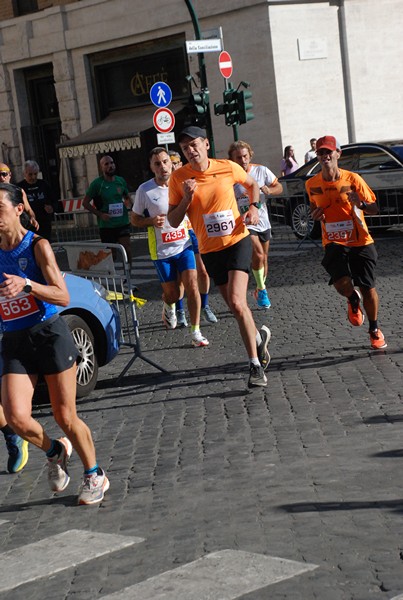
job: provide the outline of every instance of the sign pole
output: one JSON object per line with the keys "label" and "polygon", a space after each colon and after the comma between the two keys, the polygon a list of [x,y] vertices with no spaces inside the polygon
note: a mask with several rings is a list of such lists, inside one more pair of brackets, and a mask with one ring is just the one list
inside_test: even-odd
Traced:
{"label": "sign pole", "polygon": [[[232,89],[234,88],[229,80],[232,75],[233,71],[232,59],[229,53],[224,50],[220,53],[219,60],[219,68],[222,75],[224,79],[225,91]],[[235,122],[232,126],[233,132],[234,141],[239,141],[238,130],[238,126]]]}
{"label": "sign pole", "polygon": [[[210,145],[210,151],[212,158],[215,158],[215,147],[212,126],[211,119],[210,104],[208,100],[207,104],[206,119],[206,127]],[[185,0],[193,24],[196,40],[202,40],[201,33],[197,16],[193,6],[191,0]],[[207,82],[206,69],[204,57],[204,53],[199,53],[198,55],[201,89],[206,90],[208,89]]]}

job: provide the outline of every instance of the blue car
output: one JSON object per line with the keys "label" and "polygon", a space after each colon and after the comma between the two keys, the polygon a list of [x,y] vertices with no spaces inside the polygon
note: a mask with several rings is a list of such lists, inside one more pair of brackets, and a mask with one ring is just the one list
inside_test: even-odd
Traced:
{"label": "blue car", "polygon": [[58,307],[60,313],[66,321],[72,334],[76,346],[80,355],[77,370],[77,397],[83,397],[89,394],[96,386],[98,375],[98,368],[108,364],[119,353],[121,332],[120,317],[115,305],[106,301],[106,289],[95,282],[66,272],[64,276],[70,296],[70,304],[66,307]]}
{"label": "blue car", "polygon": [[[98,369],[112,361],[119,351],[120,347],[121,331],[120,317],[115,305],[110,303],[106,299],[106,290],[100,285],[93,281],[67,273],[63,275],[70,295],[70,304],[66,307],[58,307],[59,312],[67,322],[79,354],[77,369],[77,398],[83,397],[89,394],[96,386],[98,375]],[[2,367],[0,359],[0,372]]]}

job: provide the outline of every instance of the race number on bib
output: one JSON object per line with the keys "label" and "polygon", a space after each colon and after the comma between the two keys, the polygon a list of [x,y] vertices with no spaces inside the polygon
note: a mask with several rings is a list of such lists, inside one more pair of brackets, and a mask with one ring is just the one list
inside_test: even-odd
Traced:
{"label": "race number on bib", "polygon": [[351,240],[353,236],[354,224],[352,220],[348,220],[344,221],[325,223],[325,227],[327,234],[328,240],[333,241],[346,241]]}
{"label": "race number on bib", "polygon": [[112,217],[121,217],[123,214],[123,203],[113,203],[115,204],[110,204],[108,208],[108,214]]}
{"label": "race number on bib", "polygon": [[165,245],[166,244],[181,240],[186,239],[186,232],[185,228],[181,228],[173,229],[169,231],[162,231],[161,234],[162,241]]}
{"label": "race number on bib", "polygon": [[2,299],[0,302],[0,315],[3,321],[10,321],[25,317],[40,311],[34,297],[30,294],[24,294],[12,299]]}
{"label": "race number on bib", "polygon": [[233,232],[235,225],[235,221],[232,210],[231,209],[223,211],[209,214],[204,214],[203,218],[206,231],[208,237],[217,237],[229,235]]}

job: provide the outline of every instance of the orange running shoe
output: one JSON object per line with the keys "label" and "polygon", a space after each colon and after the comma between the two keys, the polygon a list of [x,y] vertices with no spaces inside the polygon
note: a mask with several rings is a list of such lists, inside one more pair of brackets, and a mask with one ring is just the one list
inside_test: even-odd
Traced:
{"label": "orange running shoe", "polygon": [[365,317],[363,312],[359,304],[354,308],[348,300],[348,319],[350,323],[354,326],[360,326],[364,323]]}
{"label": "orange running shoe", "polygon": [[380,329],[376,329],[375,331],[369,331],[371,346],[374,349],[382,349],[387,347],[387,343],[386,342],[383,334]]}

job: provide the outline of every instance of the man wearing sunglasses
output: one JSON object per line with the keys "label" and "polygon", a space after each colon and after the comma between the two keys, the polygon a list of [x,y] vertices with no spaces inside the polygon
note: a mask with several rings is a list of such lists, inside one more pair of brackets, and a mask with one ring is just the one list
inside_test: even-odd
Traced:
{"label": "man wearing sunglasses", "polygon": [[[39,227],[39,225],[35,217],[35,213],[30,206],[28,199],[24,190],[22,190],[24,205],[25,212],[27,216],[23,213],[22,218],[23,216],[26,218],[26,222],[23,222],[24,227],[37,231]],[[11,171],[8,165],[4,163],[0,163],[0,183],[11,183]]]}
{"label": "man wearing sunglasses", "polygon": [[306,182],[306,190],[309,196],[312,218],[320,222],[322,230],[322,241],[325,253],[322,264],[331,277],[330,282],[340,294],[347,298],[348,319],[353,326],[361,326],[365,318],[360,304],[361,300],[369,322],[369,335],[371,348],[378,350],[387,346],[384,336],[378,326],[378,314],[379,300],[375,285],[375,268],[377,260],[377,251],[365,221],[365,214],[376,214],[378,210],[375,194],[358,174],[338,168],[338,161],[341,155],[341,149],[335,137],[327,135],[317,139],[316,154],[322,170]]}

